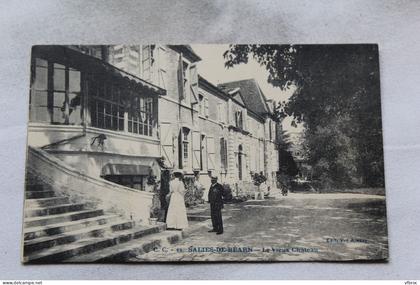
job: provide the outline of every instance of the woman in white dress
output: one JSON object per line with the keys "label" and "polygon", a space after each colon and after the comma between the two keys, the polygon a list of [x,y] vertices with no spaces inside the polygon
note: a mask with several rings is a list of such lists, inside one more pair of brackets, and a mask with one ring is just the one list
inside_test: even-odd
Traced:
{"label": "woman in white dress", "polygon": [[168,229],[176,229],[181,230],[188,227],[188,223],[186,210],[184,198],[185,192],[186,192],[184,184],[182,180],[182,172],[176,170],[173,174],[175,178],[170,182],[170,190],[169,194],[170,198],[168,210],[167,217],[166,221]]}

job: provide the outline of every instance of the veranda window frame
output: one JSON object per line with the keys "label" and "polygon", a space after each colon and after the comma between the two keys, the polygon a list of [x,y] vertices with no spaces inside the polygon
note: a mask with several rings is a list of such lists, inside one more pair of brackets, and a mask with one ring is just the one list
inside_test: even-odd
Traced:
{"label": "veranda window frame", "polygon": [[[71,67],[67,64],[60,62],[52,61],[42,57],[33,57],[31,64],[31,78],[30,107],[30,120],[37,122],[48,123],[54,125],[79,125],[83,123],[83,100],[81,100],[83,84],[82,72],[79,70]],[[70,121],[70,108],[76,108],[70,106],[70,94],[74,94],[79,97],[80,103],[76,106],[80,106],[80,116],[74,123]],[[37,88],[37,68],[46,69],[47,73],[46,82],[46,88]],[[79,91],[70,90],[70,71],[74,71],[79,73]],[[64,73],[64,85],[62,89],[55,88],[55,71],[62,70]],[[45,106],[35,106],[34,103],[38,92],[47,92],[47,101]],[[45,108],[49,118],[49,120],[41,120],[37,118],[37,111],[39,107]],[[64,94],[64,103],[61,107],[54,104],[57,94]],[[57,113],[63,116],[63,120],[55,120],[55,114]],[[46,62],[46,66],[38,65],[37,61],[42,61]]]}

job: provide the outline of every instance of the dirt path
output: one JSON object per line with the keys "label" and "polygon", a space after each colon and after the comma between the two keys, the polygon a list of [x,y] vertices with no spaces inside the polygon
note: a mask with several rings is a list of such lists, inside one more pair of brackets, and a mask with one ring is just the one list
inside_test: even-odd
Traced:
{"label": "dirt path", "polygon": [[356,194],[293,194],[276,200],[255,201],[251,200],[240,204],[226,205],[222,215],[233,217],[225,222],[225,232],[222,236],[207,232],[208,228],[203,227],[169,249],[161,250],[137,257],[144,260],[177,261],[224,261],[257,260],[264,261],[309,260],[324,260],[385,259],[388,254],[385,201],[383,196]]}

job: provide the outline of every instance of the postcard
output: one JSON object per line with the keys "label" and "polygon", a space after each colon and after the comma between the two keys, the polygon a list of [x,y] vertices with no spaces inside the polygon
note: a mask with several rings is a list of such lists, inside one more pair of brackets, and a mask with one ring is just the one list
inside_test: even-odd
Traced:
{"label": "postcard", "polygon": [[122,45],[38,45],[31,49],[28,132],[22,249],[22,263],[92,263],[299,261],[387,261],[388,251],[378,45],[373,44],[329,45],[236,44]]}

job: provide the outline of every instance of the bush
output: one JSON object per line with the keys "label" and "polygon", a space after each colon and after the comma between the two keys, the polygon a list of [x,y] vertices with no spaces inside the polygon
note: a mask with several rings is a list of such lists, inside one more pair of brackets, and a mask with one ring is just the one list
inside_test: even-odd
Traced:
{"label": "bush", "polygon": [[277,173],[277,183],[280,187],[280,188],[285,190],[290,191],[292,187],[292,177],[284,173]]}
{"label": "bush", "polygon": [[262,172],[260,173],[251,173],[251,174],[253,181],[254,185],[258,186],[265,182],[266,180],[267,182],[267,179],[263,173]]}
{"label": "bush", "polygon": [[184,177],[184,183],[186,191],[184,198],[186,207],[189,207],[194,206],[198,204],[194,192],[194,188],[195,188],[194,184],[195,178],[193,177]]}
{"label": "bush", "polygon": [[244,202],[252,198],[251,197],[248,193],[248,195],[239,195],[235,197],[234,197],[230,200],[226,203],[230,203],[232,204]]}
{"label": "bush", "polygon": [[194,197],[197,202],[202,203],[204,202],[203,196],[205,188],[200,184],[199,185],[195,184],[194,187]]}
{"label": "bush", "polygon": [[226,202],[228,202],[232,200],[233,199],[232,190],[229,184],[225,183],[223,184],[222,185],[224,190],[223,195],[223,200]]}
{"label": "bush", "polygon": [[188,176],[189,177],[184,177],[184,186],[185,184],[186,192],[184,198],[186,206],[189,207],[195,206],[204,202],[203,197],[204,192],[205,188],[198,183],[196,183],[196,179],[197,178]]}
{"label": "bush", "polygon": [[150,209],[150,218],[158,218],[161,211],[161,204],[159,198],[160,197],[156,194],[155,194],[152,199],[152,205]]}

